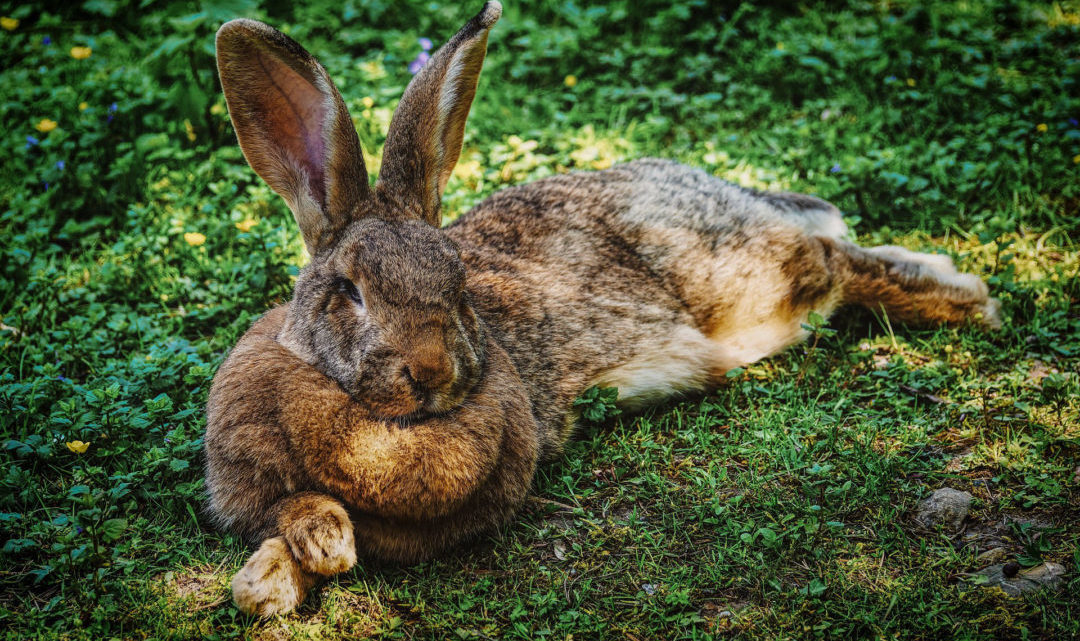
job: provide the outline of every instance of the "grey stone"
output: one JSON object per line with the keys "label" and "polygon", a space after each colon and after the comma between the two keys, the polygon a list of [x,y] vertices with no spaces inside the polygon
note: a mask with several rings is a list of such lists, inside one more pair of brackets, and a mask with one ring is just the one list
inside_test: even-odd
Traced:
{"label": "grey stone", "polygon": [[566,558],[566,545],[561,541],[555,541],[553,545],[553,551],[556,558],[560,561],[564,561]]}
{"label": "grey stone", "polygon": [[981,566],[989,564],[1000,563],[1004,562],[1007,557],[1007,550],[1003,547],[995,547],[979,554],[975,560],[976,565]]}
{"label": "grey stone", "polygon": [[989,588],[999,588],[1010,596],[1020,596],[1044,589],[1056,590],[1063,586],[1065,571],[1065,567],[1057,563],[1047,562],[1020,572],[1011,578],[1005,576],[1005,565],[1001,564],[993,565],[973,574],[969,575],[969,583]]}
{"label": "grey stone", "polygon": [[935,491],[920,503],[915,519],[918,524],[927,529],[932,529],[938,526],[943,526],[948,532],[956,532],[962,527],[963,523],[969,512],[972,496],[967,492],[945,487]]}

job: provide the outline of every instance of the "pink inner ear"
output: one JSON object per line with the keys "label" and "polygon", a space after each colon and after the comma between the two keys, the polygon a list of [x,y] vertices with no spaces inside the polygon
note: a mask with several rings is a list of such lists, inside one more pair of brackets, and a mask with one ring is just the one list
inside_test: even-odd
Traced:
{"label": "pink inner ear", "polygon": [[288,156],[287,161],[306,171],[310,192],[320,206],[325,206],[326,201],[324,169],[326,163],[323,130],[326,125],[327,111],[325,96],[312,82],[276,57],[265,52],[258,52],[255,62],[260,65],[265,75],[265,87],[252,87],[263,95],[257,104],[270,139],[276,141]]}

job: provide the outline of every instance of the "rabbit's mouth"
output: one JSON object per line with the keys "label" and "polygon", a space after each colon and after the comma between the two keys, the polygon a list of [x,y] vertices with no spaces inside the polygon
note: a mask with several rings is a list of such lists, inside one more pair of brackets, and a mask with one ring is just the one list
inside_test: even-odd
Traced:
{"label": "rabbit's mouth", "polygon": [[421,406],[418,418],[445,414],[457,408],[466,400],[468,393],[474,385],[470,383],[467,387],[454,385],[444,392],[434,392],[426,394]]}
{"label": "rabbit's mouth", "polygon": [[448,414],[460,407],[466,402],[470,388],[462,392],[447,390],[443,391],[415,392],[412,398],[408,399],[396,398],[388,402],[380,402],[369,395],[353,398],[363,403],[376,415],[404,424],[416,423],[431,418]]}
{"label": "rabbit's mouth", "polygon": [[392,383],[385,380],[378,386],[363,385],[371,381],[351,381],[341,386],[355,401],[367,407],[369,411],[380,417],[406,423],[418,422],[431,417],[448,414],[466,403],[469,395],[478,383],[482,372],[482,363],[472,362],[462,368],[452,380],[434,389],[427,388],[405,377]]}

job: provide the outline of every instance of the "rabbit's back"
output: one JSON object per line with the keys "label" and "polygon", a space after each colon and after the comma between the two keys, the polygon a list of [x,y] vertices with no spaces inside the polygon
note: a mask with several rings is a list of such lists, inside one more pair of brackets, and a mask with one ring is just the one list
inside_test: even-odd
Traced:
{"label": "rabbit's back", "polygon": [[754,233],[775,226],[792,226],[807,232],[840,238],[847,231],[838,210],[830,203],[806,194],[757,191],[725,181],[702,170],[669,160],[648,158],[617,166],[602,174],[608,174],[627,188],[627,198],[624,208],[612,212],[619,224],[632,228],[685,228],[712,239],[717,244],[731,245],[741,233]]}
{"label": "rabbit's back", "polygon": [[500,191],[446,230],[461,246],[477,308],[513,359],[529,389],[537,417],[546,428],[547,452],[557,449],[572,424],[571,403],[581,391],[594,384],[617,386],[624,404],[645,404],[681,391],[700,389],[730,368],[771,354],[802,338],[803,308],[829,293],[819,237],[837,238],[846,231],[838,211],[826,202],[804,195],[763,193],[733,185],[699,170],[669,161],[645,159],[597,172],[567,174]]}

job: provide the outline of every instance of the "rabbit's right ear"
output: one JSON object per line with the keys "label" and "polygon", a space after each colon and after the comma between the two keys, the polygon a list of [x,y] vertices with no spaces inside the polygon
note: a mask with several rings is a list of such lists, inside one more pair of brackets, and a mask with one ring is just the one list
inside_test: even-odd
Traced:
{"label": "rabbit's right ear", "polygon": [[238,19],[224,24],[216,34],[217,60],[220,79],[239,144],[250,166],[286,201],[298,222],[305,244],[312,255],[332,245],[336,234],[345,226],[359,203],[369,197],[370,190],[359,141],[343,100],[323,67],[299,44],[273,28],[254,20]]}
{"label": "rabbit's right ear", "polygon": [[386,141],[376,190],[378,197],[386,199],[403,209],[407,215],[424,220],[436,228],[441,224],[441,196],[462,150],[465,123],[476,91],[479,76],[486,52],[488,34],[501,15],[502,7],[497,0],[488,0],[480,12],[468,22],[443,46],[430,59],[408,85],[391,121]]}

